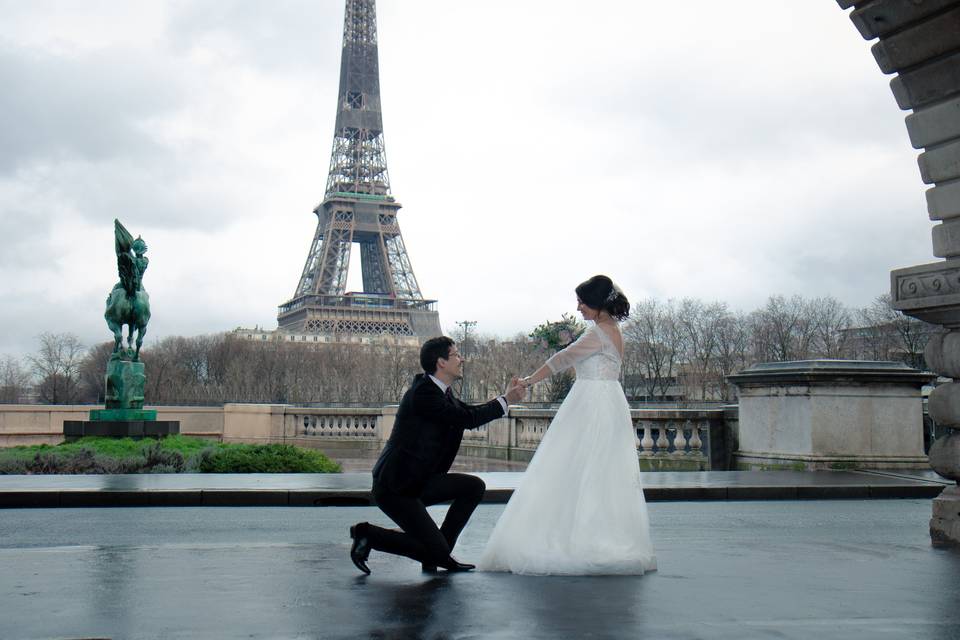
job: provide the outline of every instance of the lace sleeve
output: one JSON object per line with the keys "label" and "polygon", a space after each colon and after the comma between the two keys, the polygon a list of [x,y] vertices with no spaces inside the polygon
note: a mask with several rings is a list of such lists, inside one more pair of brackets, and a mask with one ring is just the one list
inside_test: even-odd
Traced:
{"label": "lace sleeve", "polygon": [[585,331],[581,337],[569,346],[550,357],[545,364],[550,370],[553,375],[572,367],[579,362],[601,350],[602,346],[601,338],[595,333],[598,329],[594,326]]}

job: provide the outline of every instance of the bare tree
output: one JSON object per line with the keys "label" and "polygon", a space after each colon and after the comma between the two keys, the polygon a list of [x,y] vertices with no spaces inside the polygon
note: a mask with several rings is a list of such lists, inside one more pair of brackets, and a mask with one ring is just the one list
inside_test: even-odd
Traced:
{"label": "bare tree", "polygon": [[83,356],[83,346],[78,337],[70,333],[57,334],[46,332],[39,335],[40,349],[36,354],[28,358],[37,380],[37,389],[40,401],[50,404],[63,404],[76,402],[80,394],[79,371]]}
{"label": "bare tree", "polygon": [[[503,392],[512,377],[530,374],[543,364],[549,354],[541,349],[527,335],[518,334],[506,339],[501,339],[493,336],[477,335],[474,340],[474,347],[468,363],[471,367],[470,401],[481,401]],[[546,402],[551,401],[550,387],[546,383],[532,387],[528,400]]]}
{"label": "bare tree", "polygon": [[625,353],[624,370],[625,386],[632,397],[656,398],[666,396],[671,385],[675,383],[677,367],[684,351],[684,336],[679,323],[677,306],[672,300],[662,303],[654,299],[646,299],[632,306],[630,319],[624,326]]}
{"label": "bare tree", "polygon": [[20,361],[12,356],[6,355],[0,362],[0,403],[23,403],[30,388],[30,372]]}
{"label": "bare tree", "polygon": [[106,341],[89,349],[80,365],[79,372],[81,389],[80,398],[84,403],[101,403],[105,401],[106,385],[106,368],[113,351],[113,341]]}
{"label": "bare tree", "polygon": [[379,356],[379,362],[376,366],[382,367],[383,379],[383,402],[399,402],[403,393],[415,374],[421,371],[419,363],[419,348],[395,343],[381,346],[378,350]]}
{"label": "bare tree", "polygon": [[849,330],[852,324],[852,314],[841,302],[830,296],[814,298],[807,304],[808,311],[811,316],[814,340],[813,351],[818,357],[832,359],[840,359],[846,355],[846,343],[849,336]]}
{"label": "bare tree", "polygon": [[718,395],[721,382],[717,380],[716,361],[722,337],[723,324],[729,313],[725,303],[718,302],[707,305],[698,300],[684,299],[681,303],[678,315],[678,322],[684,337],[685,353],[684,382],[686,389],[686,398],[706,400]]}
{"label": "bare tree", "polygon": [[731,401],[735,396],[734,387],[726,382],[726,377],[747,367],[751,363],[750,342],[750,323],[747,315],[739,313],[728,313],[721,323],[715,363],[719,398],[725,401]]}
{"label": "bare tree", "polygon": [[809,305],[802,297],[795,295],[788,300],[780,295],[769,297],[765,306],[751,314],[753,329],[755,355],[758,361],[779,361],[802,360],[811,357],[815,328],[814,318]]}
{"label": "bare tree", "polygon": [[901,361],[918,368],[926,368],[923,356],[923,351],[927,341],[940,328],[936,326],[908,316],[894,309],[888,293],[877,297],[873,304],[857,313],[860,326],[854,330],[857,356],[871,359]]}

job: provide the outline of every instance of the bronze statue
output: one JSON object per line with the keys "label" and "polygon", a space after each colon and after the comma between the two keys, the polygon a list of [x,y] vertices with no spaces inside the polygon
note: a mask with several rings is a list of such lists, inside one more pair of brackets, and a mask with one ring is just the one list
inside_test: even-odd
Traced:
{"label": "bronze statue", "polygon": [[[113,331],[115,340],[113,353],[115,357],[139,362],[139,354],[150,317],[149,295],[142,285],[143,275],[150,261],[145,255],[148,246],[139,235],[135,240],[123,225],[115,218],[115,248],[120,280],[113,288],[107,298],[104,316],[109,328]],[[123,325],[128,326],[126,348],[123,347]],[[137,334],[134,348],[133,337],[134,329]]]}

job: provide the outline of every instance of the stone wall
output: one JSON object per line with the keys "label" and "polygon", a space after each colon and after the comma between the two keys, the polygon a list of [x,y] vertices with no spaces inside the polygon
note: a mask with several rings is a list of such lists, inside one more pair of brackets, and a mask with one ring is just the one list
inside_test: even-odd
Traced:
{"label": "stone wall", "polygon": [[[87,405],[0,405],[0,446],[4,447],[21,445],[56,444],[63,441],[63,424],[65,420],[87,420],[91,409],[100,408]],[[185,435],[206,437],[219,440],[222,436],[224,423],[224,411],[219,407],[146,407],[158,410],[158,420],[175,420],[181,423],[181,432]]]}

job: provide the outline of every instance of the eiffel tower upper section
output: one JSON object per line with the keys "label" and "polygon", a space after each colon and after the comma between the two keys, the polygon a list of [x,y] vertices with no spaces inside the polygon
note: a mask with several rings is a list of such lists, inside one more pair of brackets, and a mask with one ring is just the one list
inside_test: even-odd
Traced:
{"label": "eiffel tower upper section", "polygon": [[[375,0],[346,0],[345,18],[335,132],[324,200],[313,210],[319,221],[294,298],[279,307],[278,324],[283,331],[333,335],[339,340],[382,335],[425,338],[441,334],[435,301],[423,299],[396,218],[401,206],[391,194],[384,147],[380,92]],[[359,246],[363,292],[346,292],[351,249]]]}

